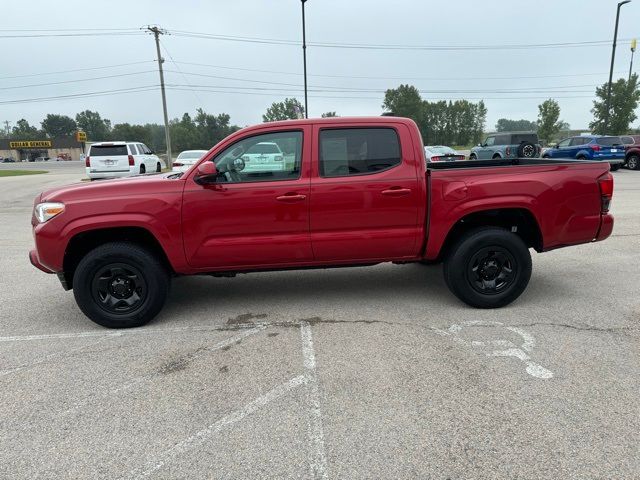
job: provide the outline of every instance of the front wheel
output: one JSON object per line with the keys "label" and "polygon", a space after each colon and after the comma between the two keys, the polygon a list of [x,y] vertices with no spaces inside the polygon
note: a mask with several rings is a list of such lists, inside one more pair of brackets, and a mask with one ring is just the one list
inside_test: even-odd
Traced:
{"label": "front wheel", "polygon": [[96,323],[109,328],[128,328],[144,325],[156,316],[162,308],[168,295],[170,283],[169,272],[154,254],[136,244],[125,242],[115,242],[102,245],[89,252],[79,263],[73,277],[73,288],[76,301],[83,313]]}
{"label": "front wheel", "polygon": [[501,228],[488,227],[473,230],[462,236],[451,250],[444,263],[443,270],[445,281],[450,290],[461,300],[471,306],[478,308],[498,308],[509,304],[519,297],[528,285],[532,269],[530,251],[519,236]]}
{"label": "front wheel", "polygon": [[469,159],[470,160],[477,160],[477,156],[474,154],[470,154]]}

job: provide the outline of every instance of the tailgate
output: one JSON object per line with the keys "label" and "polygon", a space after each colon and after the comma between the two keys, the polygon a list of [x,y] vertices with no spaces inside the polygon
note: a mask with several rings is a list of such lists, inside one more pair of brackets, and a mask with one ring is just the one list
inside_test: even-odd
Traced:
{"label": "tailgate", "polygon": [[91,145],[89,156],[90,162],[90,168],[92,172],[116,172],[129,171],[129,157],[127,145]]}

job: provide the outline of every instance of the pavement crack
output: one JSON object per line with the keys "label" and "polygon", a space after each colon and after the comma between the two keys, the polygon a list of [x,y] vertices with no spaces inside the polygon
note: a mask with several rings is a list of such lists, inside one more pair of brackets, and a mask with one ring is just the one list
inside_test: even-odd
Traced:
{"label": "pavement crack", "polygon": [[610,327],[604,328],[591,325],[574,325],[565,323],[551,322],[534,322],[526,324],[516,324],[511,326],[522,327],[548,326],[572,329],[582,331],[589,331],[613,333],[623,333],[627,331],[631,331],[640,329],[637,327]]}

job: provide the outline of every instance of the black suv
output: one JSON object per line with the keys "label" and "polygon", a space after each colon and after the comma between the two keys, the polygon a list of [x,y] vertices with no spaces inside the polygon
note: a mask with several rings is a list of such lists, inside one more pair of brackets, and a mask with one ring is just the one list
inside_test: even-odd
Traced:
{"label": "black suv", "polygon": [[483,159],[510,158],[535,158],[540,156],[541,148],[537,133],[533,132],[516,132],[508,133],[502,132],[494,134],[488,136],[484,142],[471,149],[469,158],[470,160]]}

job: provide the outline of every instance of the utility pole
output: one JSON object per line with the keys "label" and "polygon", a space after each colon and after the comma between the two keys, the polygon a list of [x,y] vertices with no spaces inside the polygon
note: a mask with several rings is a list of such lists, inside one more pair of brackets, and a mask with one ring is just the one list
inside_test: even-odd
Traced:
{"label": "utility pole", "polygon": [[5,121],[5,127],[7,138],[10,134],[10,123],[9,121]]}
{"label": "utility pole", "polygon": [[163,106],[163,110],[165,129],[165,133],[167,153],[167,167],[171,167],[172,161],[171,145],[167,107],[165,88],[163,69],[163,64],[164,60],[161,55],[159,39],[159,36],[168,32],[156,26],[147,26],[146,29],[151,32],[152,32],[155,38],[160,78],[161,93]]}
{"label": "utility pole", "polygon": [[303,47],[304,82],[304,86],[305,108],[305,118],[308,118],[308,107],[307,84],[307,73],[306,50],[306,38],[305,15],[305,2],[308,0],[301,0],[302,6],[302,22],[303,44],[302,49]]}
{"label": "utility pole", "polygon": [[[620,13],[620,9],[623,5],[631,2],[631,0],[623,0],[617,4],[617,9],[615,26],[613,42],[611,62],[609,80],[607,88],[606,107],[606,119],[605,126],[608,131],[609,126],[610,114],[610,100],[612,84],[612,80],[615,57],[616,45],[617,40],[618,26]],[[602,133],[608,133],[607,131]]]}

